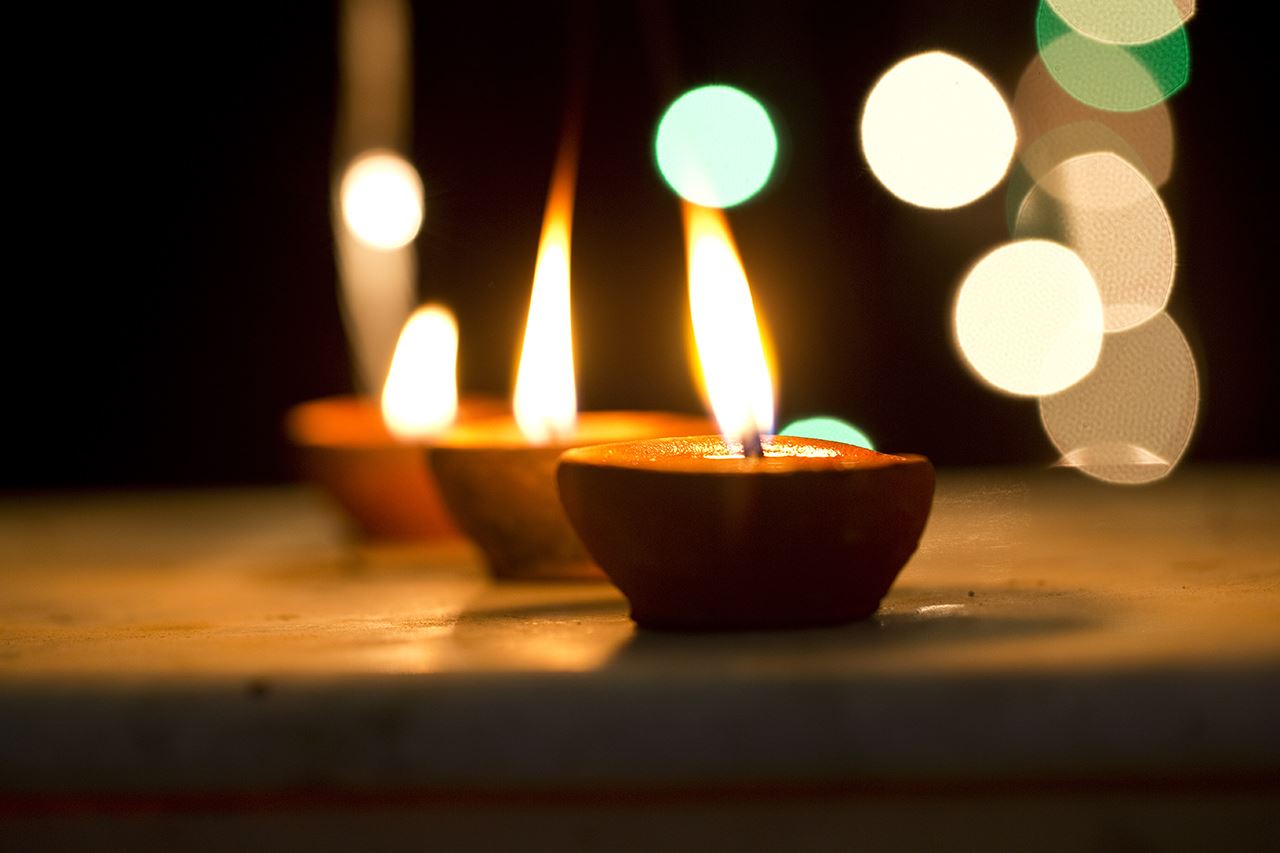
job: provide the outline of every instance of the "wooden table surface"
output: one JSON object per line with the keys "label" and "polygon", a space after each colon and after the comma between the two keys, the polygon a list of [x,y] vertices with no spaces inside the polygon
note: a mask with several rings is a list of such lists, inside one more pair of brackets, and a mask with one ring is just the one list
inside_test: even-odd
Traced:
{"label": "wooden table surface", "polygon": [[1188,468],[1149,488],[1107,487],[1066,471],[944,471],[925,542],[872,620],[835,629],[720,635],[657,634],[634,629],[621,596],[605,584],[494,584],[485,578],[468,546],[354,547],[323,499],[302,488],[7,497],[0,504],[0,791],[13,796],[55,792],[699,789],[753,785],[899,787],[1199,779],[1224,784],[1275,784],[1280,762],[1280,468]]}

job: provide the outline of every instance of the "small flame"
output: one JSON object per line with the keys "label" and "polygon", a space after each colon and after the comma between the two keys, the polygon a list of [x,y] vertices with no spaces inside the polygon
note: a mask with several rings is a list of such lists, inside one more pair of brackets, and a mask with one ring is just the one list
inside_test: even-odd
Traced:
{"label": "small flame", "polygon": [[707,395],[724,438],[730,443],[741,444],[755,436],[772,431],[774,402],[772,383],[747,278],[723,213],[687,203],[683,205],[688,255],[690,305],[694,335]]}
{"label": "small flame", "polygon": [[572,219],[576,153],[571,145],[566,145],[559,158],[548,199],[535,270],[529,309],[513,397],[514,414],[522,434],[531,442],[542,444],[573,432],[577,410],[572,343],[570,295],[570,225]]}
{"label": "small flame", "polygon": [[343,175],[340,190],[340,201],[344,222],[358,240],[373,248],[388,251],[400,248],[411,242],[417,235],[423,220],[423,184],[414,166],[395,152],[374,149],[354,159]]}
{"label": "small flame", "polygon": [[406,323],[397,343],[381,398],[381,407],[385,425],[398,440],[409,442],[431,438],[448,429],[455,419],[458,407],[456,373],[458,330],[453,314],[443,306],[429,305],[416,310]]}

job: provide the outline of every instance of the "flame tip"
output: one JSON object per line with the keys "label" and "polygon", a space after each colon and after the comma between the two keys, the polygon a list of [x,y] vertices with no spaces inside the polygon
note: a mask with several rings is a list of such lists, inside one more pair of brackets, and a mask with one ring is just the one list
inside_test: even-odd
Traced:
{"label": "flame tip", "polygon": [[513,409],[520,431],[533,443],[544,444],[573,434],[577,410],[572,341],[570,286],[571,233],[576,173],[576,159],[567,141],[558,159],[549,192],[535,268],[528,312],[513,397]]}
{"label": "flame tip", "polygon": [[760,434],[773,431],[773,391],[771,375],[748,281],[723,211],[686,202],[683,207],[687,241],[690,307],[695,342],[701,364],[706,394],[725,440],[754,447]]}

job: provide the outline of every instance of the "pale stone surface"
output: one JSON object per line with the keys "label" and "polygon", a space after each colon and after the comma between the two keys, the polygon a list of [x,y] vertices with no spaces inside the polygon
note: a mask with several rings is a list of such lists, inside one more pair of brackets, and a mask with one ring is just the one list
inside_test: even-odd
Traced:
{"label": "pale stone surface", "polygon": [[1108,487],[1067,472],[945,472],[922,548],[871,621],[840,628],[768,634],[684,635],[637,632],[618,593],[602,584],[491,584],[467,547],[352,549],[328,508],[302,489],[8,498],[0,508],[0,792],[549,787],[920,781],[1191,776],[1276,779],[1280,762],[1280,471],[1236,468],[1182,471],[1166,482],[1142,489]]}

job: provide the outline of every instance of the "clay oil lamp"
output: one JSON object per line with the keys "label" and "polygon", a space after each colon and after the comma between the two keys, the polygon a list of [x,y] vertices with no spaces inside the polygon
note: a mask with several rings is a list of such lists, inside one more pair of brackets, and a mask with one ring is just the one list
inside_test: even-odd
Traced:
{"label": "clay oil lamp", "polygon": [[358,533],[366,539],[416,541],[454,537],[458,535],[423,456],[428,440],[451,427],[502,413],[507,406],[498,399],[479,397],[457,398],[455,374],[457,331],[451,314],[439,306],[426,306],[413,314],[402,332],[380,400],[354,395],[336,396],[302,403],[289,410],[284,424],[304,476],[328,494],[348,516]]}
{"label": "clay oil lamp", "polygon": [[773,416],[773,391],[747,280],[722,213],[687,205],[685,215],[693,328],[707,394],[722,434],[634,441],[573,449],[563,454],[557,474],[564,509],[592,557],[629,600],[633,619],[644,628],[683,630],[772,629],[840,624],[870,616],[918,545],[931,507],[934,484],[933,466],[922,456],[884,454],[853,445],[814,439],[768,435]]}
{"label": "clay oil lamp", "polygon": [[333,219],[340,303],[359,394],[338,396],[302,403],[286,413],[285,428],[303,474],[333,498],[362,537],[373,540],[429,540],[458,535],[422,458],[422,441],[451,424],[506,411],[501,401],[485,398],[457,399],[455,372],[457,332],[451,316],[441,308],[413,313],[418,259],[413,242],[423,222],[423,186],[416,169],[405,158],[388,149],[365,150],[347,163],[334,187]]}
{"label": "clay oil lamp", "polygon": [[430,451],[430,464],[450,512],[467,535],[480,547],[494,576],[509,579],[603,579],[603,575],[588,556],[563,513],[557,496],[555,473],[557,459],[565,450],[577,446],[683,434],[706,429],[710,423],[703,417],[651,412],[577,412],[570,318],[570,241],[574,180],[573,151],[567,146],[557,166],[548,200],[534,274],[531,298],[513,397],[513,415],[465,423],[437,440]]}
{"label": "clay oil lamp", "polygon": [[488,418],[461,425],[447,433],[429,451],[430,466],[450,512],[464,532],[482,550],[492,575],[505,579],[603,579],[603,575],[586,551],[565,516],[557,495],[556,466],[562,452],[577,446],[701,431],[711,426],[705,418],[674,413],[617,411],[579,413],[570,427],[542,441],[532,439],[511,416]]}

